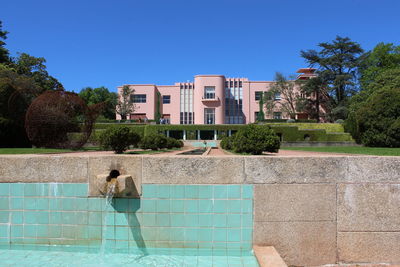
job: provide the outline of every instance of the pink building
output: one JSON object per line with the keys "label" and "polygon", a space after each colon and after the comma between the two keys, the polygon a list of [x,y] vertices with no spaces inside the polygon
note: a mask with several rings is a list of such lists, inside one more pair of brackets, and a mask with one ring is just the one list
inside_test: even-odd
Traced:
{"label": "pink building", "polygon": [[[128,119],[154,120],[157,109],[157,103],[159,103],[159,110],[166,123],[175,124],[245,124],[255,122],[260,108],[259,101],[262,93],[268,91],[275,82],[269,81],[250,81],[246,78],[228,78],[222,75],[196,75],[193,82],[179,83],[172,85],[132,84],[126,84],[135,91],[131,96],[131,100],[135,105],[134,113],[129,115]],[[265,119],[289,119],[289,115],[284,113],[279,107],[283,100],[279,94],[275,95],[276,104],[273,112],[265,112]],[[297,71],[299,74],[297,79],[308,79],[315,76],[313,68],[302,68]],[[306,119],[309,115],[302,113],[297,113],[296,118]],[[119,86],[118,93],[122,90],[123,86]],[[118,114],[115,119],[121,119]]]}

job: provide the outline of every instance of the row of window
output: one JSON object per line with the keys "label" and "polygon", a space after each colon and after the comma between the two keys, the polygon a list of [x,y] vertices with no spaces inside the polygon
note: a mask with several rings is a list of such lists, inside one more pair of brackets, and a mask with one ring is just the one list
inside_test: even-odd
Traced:
{"label": "row of window", "polygon": [[[258,101],[260,100],[263,93],[266,93],[261,91],[256,91],[255,94],[255,100]],[[278,91],[276,94],[275,92],[274,99],[275,100],[281,100],[281,95]]]}
{"label": "row of window", "polygon": [[[282,113],[280,112],[274,112],[273,115],[273,119],[282,119]],[[255,118],[257,121],[259,114],[259,112],[255,112]]]}
{"label": "row of window", "polygon": [[[215,99],[215,87],[213,86],[205,86],[204,95],[204,99]],[[134,103],[146,103],[146,94],[133,94],[135,95],[131,95],[131,102]],[[229,93],[228,94],[229,90],[226,90],[225,98],[241,99],[242,96],[240,91],[240,95],[234,95]],[[162,98],[163,104],[170,104],[171,102],[171,96],[169,95],[163,95]],[[258,101],[260,100],[263,93],[262,91],[256,91],[255,94],[255,100]],[[281,100],[281,94],[279,93],[275,93],[274,98],[274,100]]]}
{"label": "row of window", "polygon": [[241,89],[242,85],[242,81],[225,81],[225,87],[240,87]]}
{"label": "row of window", "polygon": [[[130,99],[132,103],[146,103],[147,97],[147,95],[145,94],[135,94],[130,96]],[[170,104],[171,99],[170,96],[171,95],[163,95],[162,100],[164,105],[165,104]]]}

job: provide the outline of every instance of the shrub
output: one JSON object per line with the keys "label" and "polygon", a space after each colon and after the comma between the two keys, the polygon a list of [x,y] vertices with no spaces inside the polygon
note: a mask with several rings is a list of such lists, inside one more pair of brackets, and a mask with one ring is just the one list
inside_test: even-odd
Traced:
{"label": "shrub", "polygon": [[226,137],[222,138],[222,139],[220,143],[221,148],[228,150],[231,150],[232,148],[232,141],[233,137]]}
{"label": "shrub", "polygon": [[275,133],[270,127],[255,125],[248,125],[238,131],[232,138],[232,148],[235,152],[244,153],[249,153],[254,155],[258,155],[265,151],[266,152],[278,152],[280,145],[279,137]]}
{"label": "shrub", "polygon": [[103,131],[100,135],[100,144],[102,148],[107,149],[112,149],[115,153],[119,154],[123,152],[129,148],[129,146],[136,146],[140,141],[140,135],[133,131],[127,126],[113,126]]}
{"label": "shrub", "polygon": [[183,147],[183,142],[178,140],[174,138],[168,137],[166,137],[167,142],[166,144],[166,148],[170,149],[174,148],[178,148]]}
{"label": "shrub", "polygon": [[140,148],[144,149],[159,150],[157,149],[167,148],[168,138],[161,134],[149,134],[143,138],[140,144]]}
{"label": "shrub", "polygon": [[400,147],[400,89],[382,88],[371,95],[366,101],[361,104],[359,108],[355,113],[354,120],[351,121],[356,124],[353,128],[358,129],[361,142],[366,146],[379,147]]}

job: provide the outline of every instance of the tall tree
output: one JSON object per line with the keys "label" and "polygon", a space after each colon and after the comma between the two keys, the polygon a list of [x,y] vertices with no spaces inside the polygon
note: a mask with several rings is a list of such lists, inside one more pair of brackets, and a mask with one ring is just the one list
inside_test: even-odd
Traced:
{"label": "tall tree", "polygon": [[3,30],[2,29],[2,21],[0,21],[0,63],[6,63],[10,61],[9,57],[9,53],[8,49],[5,48],[5,41],[7,38],[7,36],[8,32]]}
{"label": "tall tree", "polygon": [[266,114],[272,116],[275,108],[276,106],[277,101],[275,100],[275,96],[276,92],[274,90],[271,90],[263,92],[263,101],[266,112]]}
{"label": "tall tree", "polygon": [[118,103],[117,98],[117,94],[113,92],[111,92],[105,87],[101,87],[95,88],[88,87],[84,88],[80,91],[79,96],[85,101],[87,105],[91,105],[95,104],[104,103],[104,108],[101,114],[104,118],[113,120],[114,118],[115,120],[115,108]]}
{"label": "tall tree", "polygon": [[327,81],[333,107],[332,112],[334,116],[334,119],[345,119],[346,113],[347,100],[358,90],[356,81],[357,77],[357,69],[360,65],[364,51],[359,44],[350,40],[349,38],[337,36],[331,43],[325,42],[318,44],[321,49],[320,51],[312,50],[301,51],[301,56],[308,62],[310,66],[318,68],[320,76]]}
{"label": "tall tree", "polygon": [[265,119],[264,108],[264,94],[265,93],[261,92],[259,103],[259,112],[258,112],[256,120],[259,121],[263,121]]}
{"label": "tall tree", "polygon": [[280,110],[288,115],[291,119],[295,119],[298,110],[297,106],[300,98],[300,94],[297,83],[294,79],[294,77],[290,77],[290,79],[286,78],[282,73],[277,72],[275,75],[275,84],[271,88],[272,92],[280,94]]}
{"label": "tall tree", "polygon": [[135,108],[135,104],[131,101],[131,97],[134,93],[134,89],[132,89],[128,86],[123,86],[123,87],[118,97],[118,100],[116,108],[116,113],[120,115],[122,120],[126,120],[128,115],[129,115],[134,112]]}
{"label": "tall tree", "polygon": [[299,81],[300,87],[302,94],[300,104],[301,105],[300,109],[308,113],[312,119],[316,119],[318,123],[321,121],[321,108],[322,104],[325,108],[325,112],[327,109],[327,105],[329,101],[329,97],[327,88],[328,88],[327,82],[320,76],[319,76],[303,81]]}

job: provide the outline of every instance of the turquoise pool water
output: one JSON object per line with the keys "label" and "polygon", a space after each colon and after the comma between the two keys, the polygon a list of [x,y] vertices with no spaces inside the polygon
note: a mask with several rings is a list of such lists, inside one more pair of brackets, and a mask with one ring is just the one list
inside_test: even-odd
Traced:
{"label": "turquoise pool water", "polygon": [[39,246],[7,246],[0,247],[0,266],[31,266],[29,267],[55,266],[69,267],[76,266],[111,267],[116,266],[149,267],[254,267],[258,266],[255,257],[248,252],[246,253],[241,252],[236,253],[214,250],[176,249],[150,249],[133,251],[129,253],[109,253],[101,254],[98,249],[89,250],[85,247]]}

